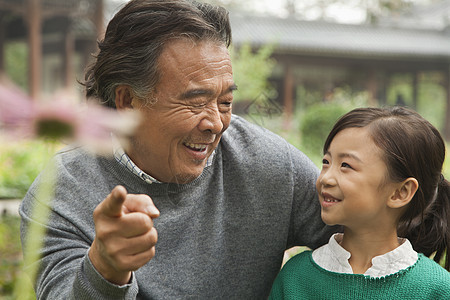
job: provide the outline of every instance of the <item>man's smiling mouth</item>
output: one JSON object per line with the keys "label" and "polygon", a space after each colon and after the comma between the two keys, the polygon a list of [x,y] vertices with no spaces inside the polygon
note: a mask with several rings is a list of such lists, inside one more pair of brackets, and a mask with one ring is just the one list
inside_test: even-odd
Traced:
{"label": "man's smiling mouth", "polygon": [[205,150],[206,149],[208,145],[204,144],[187,143],[184,143],[185,146],[192,150],[201,152]]}

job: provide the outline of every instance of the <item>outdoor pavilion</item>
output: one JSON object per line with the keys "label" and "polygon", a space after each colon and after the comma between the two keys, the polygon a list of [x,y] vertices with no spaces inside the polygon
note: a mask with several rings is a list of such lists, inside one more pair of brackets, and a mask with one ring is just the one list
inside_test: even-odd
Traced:
{"label": "outdoor pavilion", "polygon": [[[34,98],[39,97],[42,92],[43,80],[47,80],[49,85],[60,84],[64,87],[71,87],[76,81],[77,68],[86,65],[97,46],[96,41],[102,34],[104,30],[104,0],[0,0],[0,74],[5,70],[5,57],[4,52],[6,42],[26,40],[29,49],[28,58],[29,93]],[[49,70],[45,70],[44,58],[48,56],[58,57],[56,66]],[[75,57],[79,58],[80,64],[76,64]],[[61,88],[55,85],[54,89]],[[44,75],[44,71],[48,72]]]}
{"label": "outdoor pavilion", "polygon": [[293,113],[296,97],[295,92],[297,86],[305,83],[321,85],[326,93],[346,81],[350,85],[356,85],[361,89],[369,91],[371,104],[385,104],[387,88],[393,75],[400,73],[411,74],[412,102],[414,107],[417,103],[418,89],[422,72],[438,72],[443,79],[440,84],[444,87],[446,96],[445,137],[450,141],[450,26],[441,29],[431,28],[420,28],[395,24],[378,25],[361,24],[355,25],[331,23],[320,21],[302,21],[292,18],[282,18],[231,13],[231,21],[233,33],[233,45],[238,46],[248,42],[255,49],[266,44],[276,45],[272,56],[277,60],[277,70],[271,78],[278,91],[278,102],[284,107],[284,111],[289,115]]}

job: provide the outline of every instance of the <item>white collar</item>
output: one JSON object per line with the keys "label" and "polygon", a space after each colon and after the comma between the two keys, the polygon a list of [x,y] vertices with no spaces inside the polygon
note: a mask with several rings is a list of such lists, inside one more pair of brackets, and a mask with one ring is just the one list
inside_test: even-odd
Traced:
{"label": "white collar", "polygon": [[146,182],[150,184],[155,183],[161,183],[161,182],[146,173],[139,168],[131,159],[125,152],[123,147],[121,145],[117,138],[113,135],[112,134],[113,145],[113,149],[114,157],[118,163],[125,167],[134,174]]}
{"label": "white collar", "polygon": [[[374,257],[372,260],[372,266],[363,274],[373,277],[383,277],[387,275],[393,274],[414,264],[418,258],[417,252],[413,250],[411,243],[406,239],[399,238],[400,246],[389,252],[379,256]],[[348,273],[353,274],[353,271],[348,261],[351,256],[351,253],[344,249],[339,243],[342,239],[343,235],[342,233],[337,233],[330,238],[329,243],[313,251],[313,260],[321,267],[329,271],[341,273]]]}

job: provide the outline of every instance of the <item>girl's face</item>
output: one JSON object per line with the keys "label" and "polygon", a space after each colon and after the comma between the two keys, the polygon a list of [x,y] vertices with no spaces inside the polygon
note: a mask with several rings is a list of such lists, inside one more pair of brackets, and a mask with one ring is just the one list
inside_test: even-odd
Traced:
{"label": "girl's face", "polygon": [[387,166],[382,159],[382,151],[372,140],[366,128],[348,128],[341,131],[334,137],[327,152],[324,156],[322,170],[316,183],[320,201],[322,220],[329,225],[343,225],[352,229],[371,229],[394,223],[391,211],[387,205],[387,200],[395,191],[394,185],[388,182]]}

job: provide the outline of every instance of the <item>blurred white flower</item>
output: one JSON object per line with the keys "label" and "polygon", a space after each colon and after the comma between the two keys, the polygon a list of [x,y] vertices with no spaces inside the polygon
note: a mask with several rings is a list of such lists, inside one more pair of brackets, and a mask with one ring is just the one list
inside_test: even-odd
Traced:
{"label": "blurred white flower", "polygon": [[[85,103],[81,104],[69,92],[60,92],[48,99],[32,99],[17,87],[0,77],[0,137],[4,136],[8,139],[19,140],[40,138],[72,142],[86,146],[90,150],[103,155],[113,154],[112,135],[121,140],[122,147],[126,147],[127,137],[131,136],[140,119],[136,112],[128,112],[118,111],[95,104]],[[32,212],[33,218],[42,222],[31,222],[25,241],[24,254],[24,265],[28,267],[26,273],[22,271],[15,286],[15,293],[17,299],[26,299],[28,290],[24,288],[28,275],[33,283],[39,266],[36,262],[42,247],[45,226],[40,224],[45,223],[48,218],[56,180],[56,168],[51,159],[47,166],[47,172],[43,172],[42,179],[36,197],[41,205],[35,205]]]}
{"label": "blurred white flower", "polygon": [[134,112],[121,112],[92,103],[79,103],[70,93],[64,92],[57,93],[49,99],[43,100],[32,99],[14,85],[0,82],[0,133],[15,140],[24,139],[44,138],[68,141],[83,145],[96,152],[105,153],[111,153],[111,132],[123,142],[132,134],[139,121],[139,116]]}

